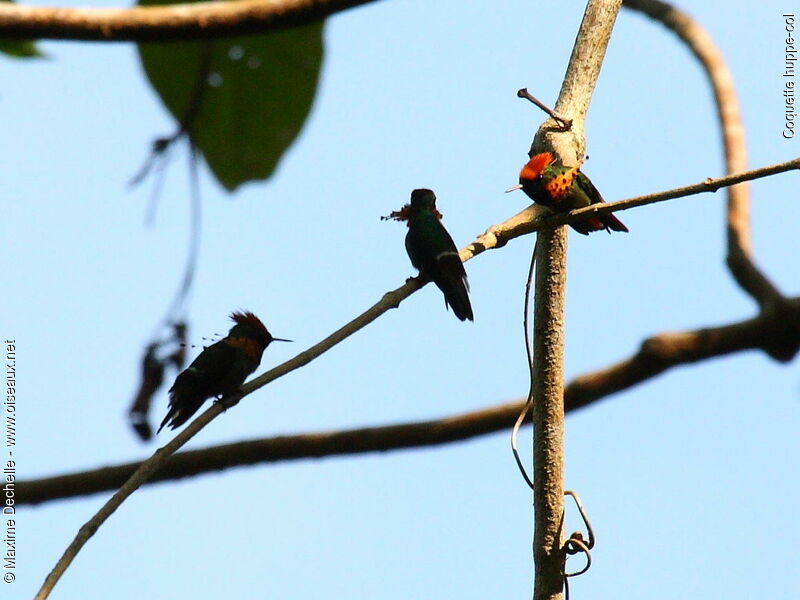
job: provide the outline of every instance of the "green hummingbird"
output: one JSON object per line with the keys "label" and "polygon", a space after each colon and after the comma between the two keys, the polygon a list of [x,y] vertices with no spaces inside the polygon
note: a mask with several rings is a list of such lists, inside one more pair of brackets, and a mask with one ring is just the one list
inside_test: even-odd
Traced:
{"label": "green hummingbird", "polygon": [[[550,152],[544,152],[533,156],[523,167],[519,176],[519,185],[513,187],[507,191],[521,189],[536,203],[546,206],[556,213],[564,213],[605,201],[587,176],[580,171],[579,167],[569,167],[553,165],[554,157]],[[628,232],[628,228],[612,213],[591,215],[580,221],[570,225],[581,234],[587,235],[591,232],[600,230]]]}
{"label": "green hummingbird", "polygon": [[436,208],[436,197],[433,191],[428,189],[414,189],[411,194],[411,200],[398,211],[393,212],[382,220],[391,219],[407,222],[408,230],[405,240],[406,249],[412,264],[422,276],[432,280],[443,293],[446,305],[452,308],[454,313],[459,320],[473,320],[473,313],[468,294],[468,285],[466,272],[453,239],[441,223],[442,214]]}
{"label": "green hummingbird", "polygon": [[203,350],[187,369],[179,374],[169,392],[169,410],[159,428],[157,434],[167,423],[173,430],[185,423],[201,406],[206,399],[213,397],[220,397],[233,393],[259,365],[264,351],[272,341],[292,341],[273,337],[258,317],[251,312],[234,312],[229,316],[235,323],[226,337]]}

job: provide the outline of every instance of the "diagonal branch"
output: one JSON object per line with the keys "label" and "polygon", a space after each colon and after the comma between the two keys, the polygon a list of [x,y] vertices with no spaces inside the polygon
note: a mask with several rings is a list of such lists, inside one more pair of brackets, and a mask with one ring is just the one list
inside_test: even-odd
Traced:
{"label": "diagonal branch", "polygon": [[376,0],[237,0],[228,2],[219,1],[127,8],[78,8],[44,7],[0,3],[0,38],[9,39],[29,38],[98,41],[172,41],[198,39],[208,39],[255,33],[263,33],[314,22],[349,8],[369,3]]}
{"label": "diagonal branch", "polygon": [[[592,212],[608,212],[640,206],[670,199],[712,191],[749,179],[753,179],[800,168],[800,158],[792,161],[718,179],[709,179],[694,185],[613,203],[590,207],[574,211],[568,215],[553,215],[541,220],[542,208],[536,205],[532,205],[500,224],[493,226],[460,251],[460,259],[465,262],[487,250],[502,247],[510,240],[529,233],[556,228],[563,224],[577,221],[582,215]],[[426,284],[418,278],[410,278],[400,287],[387,293],[375,304],[366,311],[321,341],[287,361],[271,369],[242,386],[242,397],[247,395],[280,377],[307,364],[331,348],[376,319],[389,310],[398,307],[400,303]]]}
{"label": "diagonal branch", "polygon": [[[743,172],[747,167],[745,133],[732,75],[720,51],[707,31],[689,15],[660,0],[625,0],[624,4],[629,8],[640,11],[661,23],[676,34],[688,47],[704,68],[712,88],[718,113],[725,155],[726,173]],[[762,308],[771,303],[783,301],[783,296],[755,264],[753,257],[749,213],[749,189],[745,184],[728,188],[727,225],[727,264],[732,275],[741,288],[751,295]]]}

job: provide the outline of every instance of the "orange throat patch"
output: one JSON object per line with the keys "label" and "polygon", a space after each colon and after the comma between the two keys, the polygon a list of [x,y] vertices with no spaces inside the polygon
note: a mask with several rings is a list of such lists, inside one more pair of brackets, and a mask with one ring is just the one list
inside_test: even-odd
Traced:
{"label": "orange throat patch", "polygon": [[250,338],[244,337],[228,337],[223,341],[228,345],[236,349],[241,350],[250,358],[254,360],[259,360],[264,348],[256,341]]}

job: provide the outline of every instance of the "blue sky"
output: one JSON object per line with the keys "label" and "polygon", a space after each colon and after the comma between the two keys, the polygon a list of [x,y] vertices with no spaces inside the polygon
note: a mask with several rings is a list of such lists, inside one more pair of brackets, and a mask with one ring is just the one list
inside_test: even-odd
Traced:
{"label": "blue sky", "polygon": [[[523,86],[550,104],[555,100],[582,12],[582,3],[508,1],[503,4],[393,0],[346,12],[328,20],[322,80],[310,119],[273,178],[229,196],[203,171],[203,239],[189,313],[191,341],[228,328],[227,314],[240,307],[255,311],[275,335],[296,341],[267,348],[262,369],[288,359],[358,314],[414,272],[403,249],[404,225],[378,219],[401,206],[415,187],[434,188],[447,226],[459,246],[526,206],[525,195],[503,193],[515,180],[543,114],[514,95]],[[0,59],[4,143],[0,149],[4,230],[0,335],[17,341],[19,476],[40,477],[146,458],[172,434],[144,446],[133,437],[124,417],[137,383],[139,356],[181,276],[189,229],[186,153],[174,155],[153,228],[144,224],[151,188],[125,188],[155,139],[174,127],[144,78],[132,44],[42,43],[50,60],[23,62]],[[229,597],[317,598],[530,597],[532,501],[511,457],[507,434],[437,448],[259,466],[144,488],[131,497],[88,543],[57,587],[53,598]],[[592,570],[572,583],[573,598],[626,596],[659,599],[681,594],[746,599],[768,590],[778,598],[791,598],[800,578],[787,543],[798,535],[791,499],[796,498],[800,381],[796,362],[781,366],[755,351],[672,371],[568,417],[566,424],[566,484],[580,493],[598,534]],[[524,279],[534,238],[526,237],[467,263],[476,323],[460,323],[445,309],[439,292],[431,285],[307,367],[255,393],[201,432],[189,448],[267,436],[435,418],[520,398],[528,388],[521,324]],[[568,378],[628,357],[648,334],[738,321],[754,315],[754,303],[737,288],[724,266],[724,194],[690,197],[622,213],[631,234],[570,236],[566,368]],[[644,17],[623,10],[617,24],[587,120],[587,173],[609,201],[721,176],[722,155],[711,93],[699,66],[673,35]],[[721,47],[738,84],[752,167],[795,158],[800,142],[783,138],[783,6],[717,1],[691,9]],[[108,498],[106,494],[19,510],[17,578],[9,598],[31,597],[78,529]],[[796,172],[753,183],[753,241],[758,262],[784,293],[798,295]],[[162,391],[153,417],[160,419],[167,407]]]}

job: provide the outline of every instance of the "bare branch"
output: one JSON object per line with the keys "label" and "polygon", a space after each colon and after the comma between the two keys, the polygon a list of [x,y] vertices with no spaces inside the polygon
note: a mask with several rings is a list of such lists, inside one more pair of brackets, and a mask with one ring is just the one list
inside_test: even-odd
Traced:
{"label": "bare branch", "polygon": [[[253,440],[182,452],[170,457],[164,466],[148,480],[148,484],[194,476],[240,466],[331,456],[337,456],[441,445],[507,429],[518,415],[521,404],[516,402],[435,420],[339,431],[320,432]],[[83,472],[36,480],[18,481],[16,501],[20,504],[36,504],[59,498],[66,498],[118,489],[142,463],[135,462]]]}
{"label": "bare branch", "polygon": [[563,365],[564,343],[564,319],[566,299],[567,233],[565,226],[553,230],[540,232],[537,236],[536,258],[532,380],[531,385],[533,412],[533,476],[534,522],[533,550],[535,566],[534,600],[556,600],[562,597],[563,576],[566,557],[562,549],[563,544],[564,484],[563,474],[564,460],[564,382]]}
{"label": "bare branch", "polygon": [[609,395],[634,386],[658,375],[673,367],[697,362],[747,350],[762,350],[778,362],[787,362],[794,358],[800,349],[800,298],[793,298],[756,317],[743,321],[721,326],[681,332],[667,332],[645,339],[637,353],[629,358],[607,368],[575,378],[567,388],[565,401],[568,410],[579,409]]}
{"label": "bare branch", "polygon": [[592,205],[588,207],[576,210],[568,214],[554,215],[546,219],[547,226],[556,226],[563,223],[569,224],[580,218],[580,216],[590,214],[601,214],[629,209],[667,200],[710,192],[714,193],[720,189],[730,186],[734,186],[740,182],[753,180],[792,170],[800,170],[800,157],[785,162],[741,173],[737,173],[719,178],[710,178],[698,183],[674,189],[618,201]]}
{"label": "bare branch", "polygon": [[[705,29],[687,14],[660,0],[624,0],[626,6],[644,13],[663,24],[685,42],[705,70],[713,89],[722,135],[725,154],[726,173],[746,171],[747,165],[744,128],[732,75],[725,62],[721,52]],[[736,282],[764,308],[768,304],[782,301],[783,296],[754,263],[751,243],[749,189],[745,184],[728,188],[727,229],[727,264]]]}
{"label": "bare branch", "polygon": [[560,123],[563,132],[570,129],[572,124],[572,120],[563,117],[558,114],[552,109],[536,97],[530,94],[527,88],[522,88],[517,92],[517,96],[528,100],[555,120]]}
{"label": "bare branch", "polygon": [[47,598],[56,584],[85,544],[94,534],[97,530],[136,489],[149,480],[152,476],[171,455],[223,410],[222,405],[216,403],[196,419],[164,447],[156,451],[154,455],[145,461],[139,464],[135,471],[93,517],[82,526],[77,534],[46,578],[36,595],[34,600],[43,600]]}
{"label": "bare branch", "polygon": [[[537,234],[536,261],[532,381],[533,401],[533,436],[534,460],[533,475],[534,523],[533,550],[535,566],[534,600],[561,600],[566,558],[564,547],[564,477],[563,473],[564,397],[563,365],[567,254],[567,232],[565,226]],[[538,129],[529,152],[530,157],[543,150],[553,150],[564,164],[574,164],[582,158],[585,146],[584,121],[600,71],[614,24],[621,5],[621,0],[589,0],[573,48],[555,108],[556,113],[572,119],[570,131],[558,131],[558,124],[552,117]]]}
{"label": "bare branch", "polygon": [[118,9],[100,8],[72,8],[27,6],[0,2],[0,39],[22,39],[26,38],[101,41],[172,41],[216,38],[273,31],[316,21],[349,8],[369,3],[376,0],[239,0],[227,2],[218,1]]}

